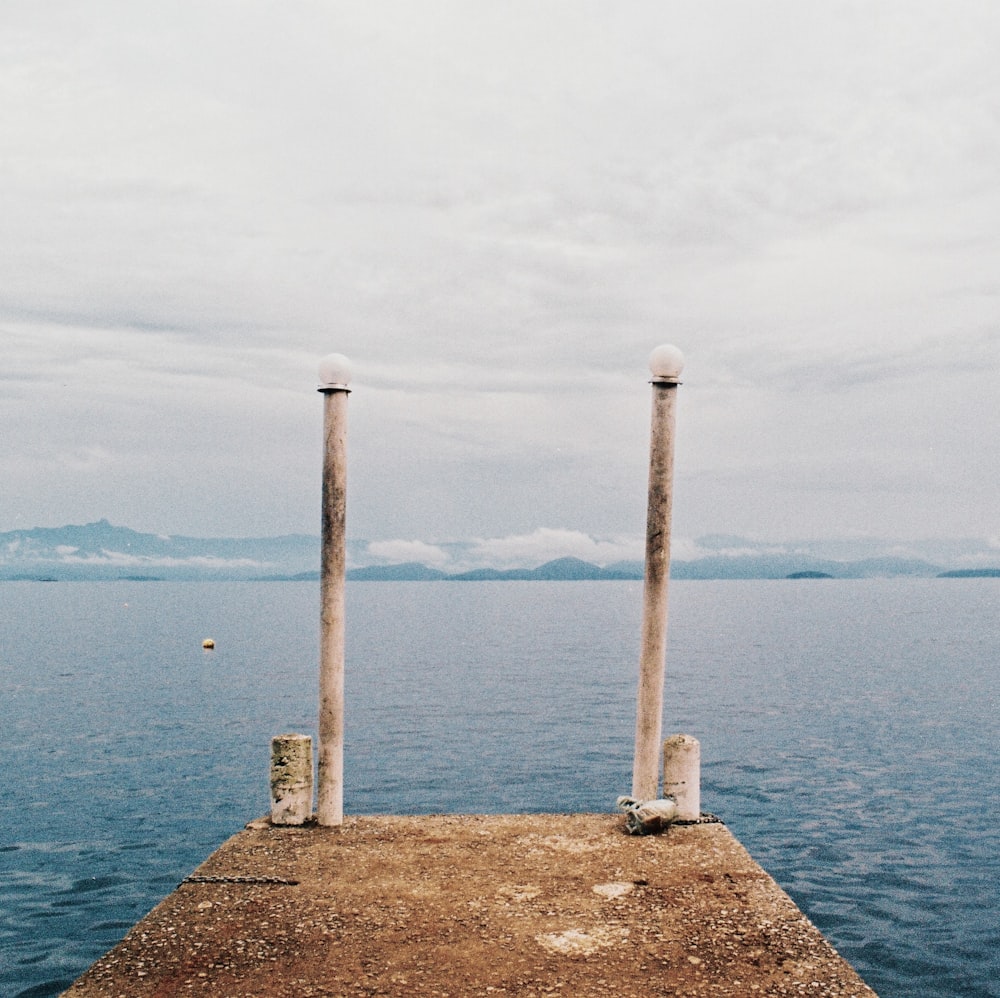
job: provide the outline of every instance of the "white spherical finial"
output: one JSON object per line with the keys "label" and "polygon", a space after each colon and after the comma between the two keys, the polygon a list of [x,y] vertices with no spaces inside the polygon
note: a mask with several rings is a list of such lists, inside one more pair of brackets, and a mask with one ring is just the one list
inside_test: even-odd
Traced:
{"label": "white spherical finial", "polygon": [[682,353],[676,346],[664,344],[654,349],[649,359],[649,367],[655,382],[677,382],[684,367],[684,358]]}
{"label": "white spherical finial", "polygon": [[352,372],[350,363],[347,357],[339,353],[331,353],[322,358],[319,365],[320,390],[336,388],[346,388],[350,383]]}

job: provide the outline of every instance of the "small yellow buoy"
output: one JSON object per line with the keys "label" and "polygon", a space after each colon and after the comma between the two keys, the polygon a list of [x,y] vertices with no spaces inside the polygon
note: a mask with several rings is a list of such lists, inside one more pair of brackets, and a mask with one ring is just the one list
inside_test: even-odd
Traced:
{"label": "small yellow buoy", "polygon": [[214,639],[210,638],[203,639],[202,645],[203,649],[208,650],[215,648],[215,643]]}

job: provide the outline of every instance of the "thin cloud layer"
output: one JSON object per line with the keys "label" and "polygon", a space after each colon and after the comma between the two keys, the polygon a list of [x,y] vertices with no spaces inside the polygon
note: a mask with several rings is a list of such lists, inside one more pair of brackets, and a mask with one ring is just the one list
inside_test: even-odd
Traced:
{"label": "thin cloud layer", "polygon": [[554,528],[540,528],[530,534],[479,540],[474,541],[468,556],[475,563],[495,568],[532,567],[558,558],[573,557],[602,566],[621,561],[642,559],[644,550],[641,541],[635,538],[595,538],[581,532]]}
{"label": "thin cloud layer", "polygon": [[631,537],[595,538],[582,532],[555,528],[540,528],[528,534],[486,538],[453,539],[433,544],[415,540],[386,540],[369,542],[357,560],[367,564],[401,564],[414,562],[453,573],[485,568],[501,569],[533,568],[555,559],[572,557],[604,567],[617,562],[640,560],[643,556],[642,539]]}
{"label": "thin cloud layer", "polygon": [[367,547],[368,556],[379,563],[396,564],[417,563],[436,568],[446,565],[450,559],[448,553],[439,546],[416,540],[384,540],[370,543]]}

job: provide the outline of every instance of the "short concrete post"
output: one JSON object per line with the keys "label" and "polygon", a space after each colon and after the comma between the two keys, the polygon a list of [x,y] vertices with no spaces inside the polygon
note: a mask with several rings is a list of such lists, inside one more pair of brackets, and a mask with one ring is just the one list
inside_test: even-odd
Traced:
{"label": "short concrete post", "polygon": [[324,826],[335,826],[343,823],[344,662],[346,551],[347,396],[349,392],[350,364],[342,354],[329,354],[319,364],[320,383],[318,390],[324,394],[324,452],[322,486],[321,549],[320,674],[318,744],[317,822]]}
{"label": "short concrete post", "polygon": [[312,817],[313,789],[313,763],[312,740],[309,736],[300,734],[283,734],[272,738],[270,772],[271,820],[274,825],[302,825]]}
{"label": "short concrete post", "polygon": [[683,820],[696,820],[700,815],[700,742],[692,736],[677,734],[666,739],[663,744],[663,760],[664,764],[663,791],[664,796],[671,796],[676,800],[678,807],[678,819]]}
{"label": "short concrete post", "polygon": [[642,629],[638,690],[632,797],[638,800],[659,798],[659,769],[661,745],[667,622],[667,598],[669,577],[675,411],[675,403],[680,374],[683,368],[683,355],[676,347],[665,345],[655,349],[650,358],[653,392]]}

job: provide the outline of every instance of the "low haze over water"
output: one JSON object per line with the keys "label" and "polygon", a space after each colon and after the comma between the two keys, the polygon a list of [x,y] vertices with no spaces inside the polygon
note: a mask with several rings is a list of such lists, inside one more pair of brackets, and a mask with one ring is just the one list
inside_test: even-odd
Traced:
{"label": "low haze over water", "polygon": [[[883,998],[1000,995],[1000,838],[996,827],[1000,581],[989,579],[675,582],[672,588],[664,731],[694,734],[702,743],[702,806],[721,818]],[[5,804],[0,814],[0,994],[56,995],[228,836],[268,809],[268,739],[286,730],[315,734],[318,595],[315,583],[2,583],[0,587],[0,725],[7,754]],[[348,588],[348,714],[345,809],[352,813],[606,811],[630,785],[641,582],[355,583]]]}

